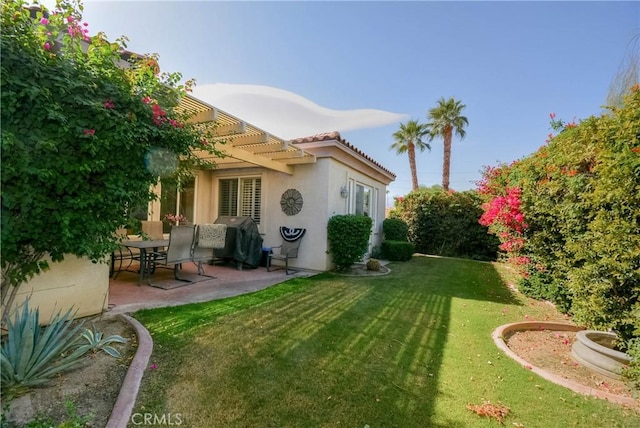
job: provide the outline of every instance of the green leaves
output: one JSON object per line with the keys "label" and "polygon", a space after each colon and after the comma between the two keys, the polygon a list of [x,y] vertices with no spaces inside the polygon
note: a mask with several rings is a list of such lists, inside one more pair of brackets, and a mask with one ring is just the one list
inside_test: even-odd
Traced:
{"label": "green leaves", "polygon": [[523,210],[529,226],[525,234],[526,243],[522,253],[533,261],[526,269],[521,289],[533,296],[551,300],[573,315],[576,322],[595,329],[617,331],[625,340],[638,335],[640,320],[633,312],[640,304],[640,90],[629,92],[624,107],[612,109],[612,114],[589,118],[560,130],[559,134],[537,152],[501,170],[500,174],[487,174],[482,186],[495,197],[510,186],[520,186],[522,190]]}
{"label": "green leaves", "polygon": [[356,262],[361,260],[368,250],[369,237],[371,233],[372,221],[370,217],[359,215],[335,215],[330,218],[328,222],[328,238],[333,261],[339,271],[347,269]]}
{"label": "green leaves", "polygon": [[[163,174],[184,175],[209,165],[193,153],[204,148],[201,142],[206,136],[173,108],[186,92],[179,73],[157,73],[157,58],[133,55],[125,61],[121,56],[125,41],[110,43],[100,35],[93,38],[87,48],[81,17],[82,4],[75,0],[59,2],[57,13],[46,16],[40,12],[33,20],[21,1],[10,0],[2,3],[2,29],[0,51],[2,104],[1,109],[3,166],[1,171],[2,199],[1,259],[3,272],[2,295],[6,296],[6,289],[39,272],[38,262],[27,256],[49,254],[57,261],[69,253],[99,261],[116,247],[112,232],[131,220],[127,207],[145,205],[153,198],[148,189],[158,181],[158,171],[147,168],[145,161],[149,154],[159,150],[180,161]],[[154,107],[163,111],[163,121],[158,122]],[[55,44],[58,35],[63,35],[63,44]],[[215,147],[208,145],[210,151],[215,154]]]}
{"label": "green leaves", "polygon": [[81,335],[81,339],[84,339],[87,343],[80,345],[77,349],[84,353],[91,351],[95,353],[99,351],[102,351],[115,358],[121,358],[121,353],[109,344],[113,343],[126,343],[127,340],[118,335],[112,335],[105,338],[103,333],[96,330],[95,326],[91,329],[85,329]]}
{"label": "green leaves", "polygon": [[480,225],[478,221],[482,213],[481,201],[476,192],[461,192],[420,191],[411,193],[397,203],[394,215],[403,220],[409,227],[409,241],[415,244],[415,250],[420,253],[459,257],[467,257],[481,259],[495,259],[497,250],[497,240],[493,235],[489,235],[485,226]]}

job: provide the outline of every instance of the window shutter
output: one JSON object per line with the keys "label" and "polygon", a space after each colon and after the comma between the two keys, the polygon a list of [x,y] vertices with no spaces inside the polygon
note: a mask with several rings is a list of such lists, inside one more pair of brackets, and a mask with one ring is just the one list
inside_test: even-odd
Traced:
{"label": "window shutter", "polygon": [[219,182],[219,203],[218,216],[236,216],[238,209],[238,179],[221,179]]}
{"label": "window shutter", "polygon": [[259,178],[241,179],[241,189],[242,187],[241,197],[240,216],[250,216],[258,223],[260,223],[261,192],[261,179]]}

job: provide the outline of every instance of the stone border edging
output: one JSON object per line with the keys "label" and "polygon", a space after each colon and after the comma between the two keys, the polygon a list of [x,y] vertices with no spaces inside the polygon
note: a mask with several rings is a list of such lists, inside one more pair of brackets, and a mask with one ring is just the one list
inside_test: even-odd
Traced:
{"label": "stone border edging", "polygon": [[123,313],[118,315],[125,320],[134,328],[138,341],[138,348],[126,374],[119,394],[106,426],[106,428],[126,428],[134,406],[141,381],[145,370],[148,364],[153,348],[153,343],[149,332],[143,325],[133,318]]}
{"label": "stone border edging", "polygon": [[514,331],[535,330],[542,329],[562,331],[579,331],[584,330],[584,328],[565,323],[538,321],[540,322],[520,322],[503,325],[494,330],[492,334],[492,338],[494,342],[506,355],[519,363],[524,367],[530,370],[545,379],[569,389],[580,394],[593,396],[602,399],[619,404],[637,407],[640,403],[632,397],[622,396],[598,390],[564,378],[533,365],[516,354],[509,348],[504,338],[506,334]]}
{"label": "stone border edging", "polygon": [[353,274],[334,271],[330,272],[337,275],[349,277],[364,277],[362,278],[371,277],[376,277],[388,275],[391,271],[391,269],[383,265],[380,266],[380,271],[370,271],[369,270],[367,274]]}

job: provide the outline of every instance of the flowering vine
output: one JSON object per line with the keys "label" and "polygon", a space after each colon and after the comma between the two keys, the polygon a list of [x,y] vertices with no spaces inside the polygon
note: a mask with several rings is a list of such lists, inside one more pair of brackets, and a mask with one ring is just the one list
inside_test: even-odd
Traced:
{"label": "flowering vine", "polygon": [[525,221],[525,216],[521,209],[521,189],[517,187],[506,188],[506,194],[497,196],[492,199],[483,206],[484,212],[479,221],[482,225],[486,226],[500,238],[501,242],[500,249],[510,254],[516,253],[521,250],[525,242],[523,235],[524,231],[528,226]]}
{"label": "flowering vine", "polygon": [[158,182],[161,171],[178,179],[210,166],[210,162],[197,155],[203,149],[215,156],[221,156],[208,132],[189,121],[188,113],[177,108],[193,81],[181,84],[180,73],[160,73],[157,58],[132,54],[125,50],[126,37],[111,42],[101,33],[89,37],[89,25],[82,21],[82,3],[78,0],[57,1],[54,12],[36,2],[28,8],[23,0],[4,0],[1,6],[0,23],[2,103],[1,109],[3,167],[1,171],[2,197],[1,259],[2,271],[1,293],[3,312],[11,306],[19,286],[51,263],[63,260],[68,253],[100,262],[117,246],[113,230],[132,222],[133,207],[143,206],[155,197],[149,189]]}

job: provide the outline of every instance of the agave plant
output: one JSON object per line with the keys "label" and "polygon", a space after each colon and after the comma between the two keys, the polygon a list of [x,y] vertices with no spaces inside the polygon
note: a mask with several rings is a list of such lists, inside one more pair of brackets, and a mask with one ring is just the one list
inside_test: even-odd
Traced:
{"label": "agave plant", "polygon": [[46,383],[59,373],[69,369],[80,363],[84,352],[77,348],[79,337],[78,333],[83,323],[73,324],[73,314],[71,308],[63,314],[59,310],[45,328],[39,326],[39,309],[29,309],[29,300],[26,300],[21,311],[16,311],[15,318],[7,321],[7,337],[2,342],[0,353],[0,378],[2,382],[2,395],[9,399],[25,392],[30,388]]}
{"label": "agave plant", "polygon": [[94,325],[92,329],[85,328],[85,330],[80,336],[88,342],[88,343],[80,345],[76,350],[81,350],[85,353],[91,351],[95,353],[101,350],[113,357],[120,359],[121,355],[118,350],[109,345],[112,343],[126,343],[126,339],[118,335],[113,335],[103,338],[104,334],[96,330]]}

